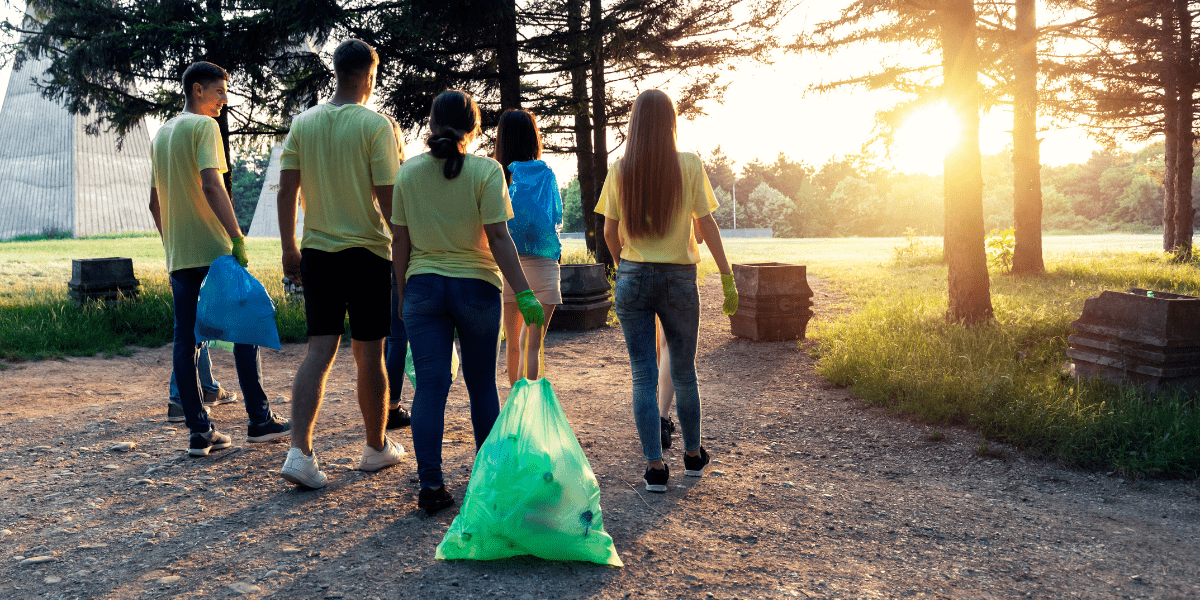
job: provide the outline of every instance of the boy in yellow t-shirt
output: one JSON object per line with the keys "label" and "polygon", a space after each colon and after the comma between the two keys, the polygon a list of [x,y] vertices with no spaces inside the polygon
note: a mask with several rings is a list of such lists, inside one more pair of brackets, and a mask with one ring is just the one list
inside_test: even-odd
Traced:
{"label": "boy in yellow t-shirt", "polygon": [[[243,237],[220,173],[228,170],[216,120],[227,101],[226,90],[227,72],[209,62],[196,62],[183,73],[182,82],[186,98],[183,113],[161,125],[150,148],[153,172],[149,207],[163,241],[173,295],[174,327],[173,371],[190,436],[189,455],[202,456],[231,445],[231,438],[214,429],[203,407],[197,373],[198,349],[194,332],[200,286],[214,259],[232,253],[244,267],[248,264]],[[235,362],[249,420],[247,442],[266,442],[289,434],[289,421],[279,419],[271,411],[262,383],[257,346],[235,343]]]}
{"label": "boy in yellow t-shirt", "polygon": [[[363,106],[372,94],[379,57],[368,44],[352,38],[340,44],[333,54],[336,88],[330,102],[311,108],[294,118],[282,152],[278,205],[284,274],[304,285],[308,341],[307,355],[297,371],[292,388],[292,444],[280,474],[286,480],[311,488],[325,487],[327,480],[312,449],[312,434],[327,377],[338,350],[347,314],[350,320],[352,349],[357,369],[357,396],[367,438],[358,469],[371,472],[399,463],[405,453],[402,447],[385,436],[385,400],[388,384],[383,367],[383,348],[391,327],[391,240],[389,224],[393,189],[400,158],[398,140],[389,119]],[[298,191],[304,197],[304,236],[299,249],[294,238]]]}

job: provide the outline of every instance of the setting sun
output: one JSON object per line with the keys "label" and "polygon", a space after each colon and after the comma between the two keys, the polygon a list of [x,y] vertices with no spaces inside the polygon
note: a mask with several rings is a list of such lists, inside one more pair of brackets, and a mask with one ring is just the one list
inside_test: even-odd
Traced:
{"label": "setting sun", "polygon": [[915,111],[905,122],[896,135],[896,147],[891,150],[892,163],[899,172],[937,174],[942,172],[944,155],[959,134],[960,125],[948,107],[943,102],[935,105]]}

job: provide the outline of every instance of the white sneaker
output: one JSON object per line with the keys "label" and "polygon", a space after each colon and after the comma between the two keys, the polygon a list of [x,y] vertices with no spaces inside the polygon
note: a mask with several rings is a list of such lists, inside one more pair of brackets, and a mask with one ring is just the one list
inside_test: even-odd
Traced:
{"label": "white sneaker", "polygon": [[325,473],[321,471],[314,451],[312,456],[305,456],[299,448],[291,447],[288,453],[280,474],[284,479],[293,483],[315,489],[326,487],[327,479]]}
{"label": "white sneaker", "polygon": [[364,445],[362,456],[360,461],[359,470],[364,471],[373,472],[394,465],[399,464],[406,455],[405,451],[400,444],[395,443],[385,436],[385,446],[383,450],[376,450],[369,445]]}

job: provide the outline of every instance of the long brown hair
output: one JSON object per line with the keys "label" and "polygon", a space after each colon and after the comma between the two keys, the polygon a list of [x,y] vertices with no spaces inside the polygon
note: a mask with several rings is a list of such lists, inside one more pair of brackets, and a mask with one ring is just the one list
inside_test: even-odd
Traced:
{"label": "long brown hair", "polygon": [[663,237],[668,229],[671,218],[682,204],[682,176],[676,143],[676,111],[673,102],[667,94],[656,88],[642,92],[636,99],[632,109],[626,151],[619,165],[618,186],[621,202],[621,218],[630,237],[637,238],[648,236]]}
{"label": "long brown hair", "polygon": [[531,112],[523,109],[508,109],[502,114],[496,130],[495,151],[493,157],[503,166],[507,182],[511,185],[512,174],[508,167],[511,162],[537,160],[541,157],[543,146],[536,118]]}

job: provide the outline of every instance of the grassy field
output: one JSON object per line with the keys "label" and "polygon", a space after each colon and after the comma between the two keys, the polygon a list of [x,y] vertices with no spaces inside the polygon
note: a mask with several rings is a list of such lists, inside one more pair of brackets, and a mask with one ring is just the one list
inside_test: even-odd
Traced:
{"label": "grassy field", "polygon": [[[822,375],[868,401],[928,421],[934,440],[937,426],[960,425],[977,429],[986,439],[1011,443],[1029,452],[1087,468],[1116,469],[1133,476],[1200,477],[1200,414],[1193,399],[1176,397],[1145,398],[1135,390],[1090,382],[1079,383],[1063,374],[1068,324],[1080,315],[1084,299],[1105,290],[1144,287],[1193,295],[1200,292],[1200,274],[1195,265],[1172,263],[1161,253],[1158,235],[1046,236],[1045,240],[1046,275],[1020,278],[993,272],[991,292],[996,319],[990,324],[968,328],[946,322],[946,268],[933,259],[941,244],[934,238],[730,239],[724,243],[731,262],[782,262],[808,265],[810,277],[821,278],[843,292],[844,306],[815,306],[825,317],[810,328]],[[0,243],[0,359],[16,360],[64,355],[124,352],[127,345],[159,345],[170,341],[170,300],[161,246],[157,238],[141,238]],[[65,299],[72,258],[131,256],[145,289],[140,300],[108,308],[71,306]],[[249,241],[251,272],[263,282],[279,306],[280,338],[299,341],[303,336],[302,307],[283,296],[277,240]],[[564,251],[575,256],[582,252],[582,240],[567,240]],[[985,455],[997,452],[985,442],[977,450]],[[716,270],[711,258],[704,259],[703,271]],[[897,249],[917,249],[905,258]]]}

